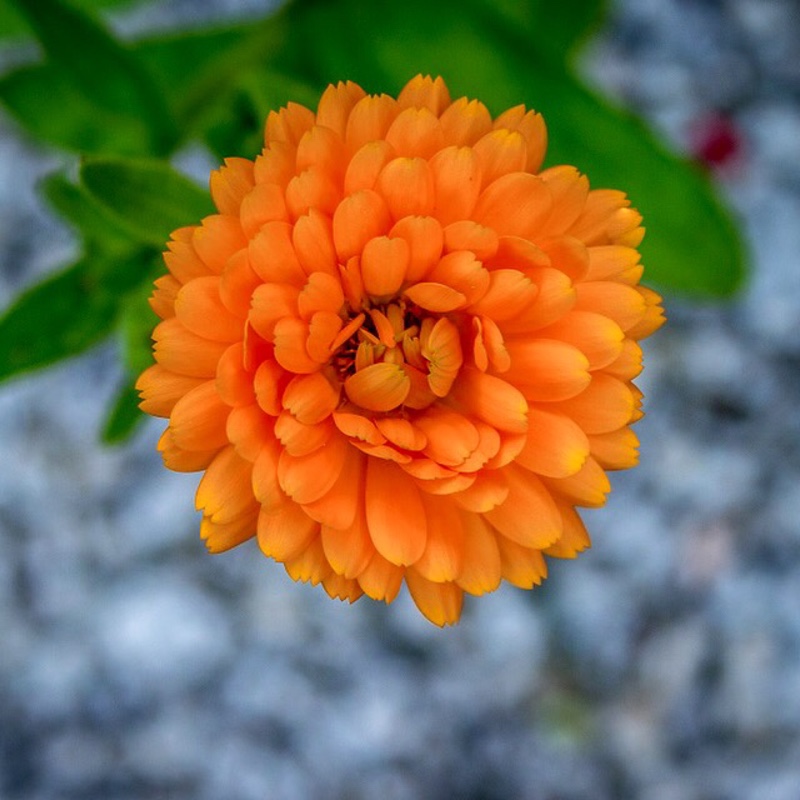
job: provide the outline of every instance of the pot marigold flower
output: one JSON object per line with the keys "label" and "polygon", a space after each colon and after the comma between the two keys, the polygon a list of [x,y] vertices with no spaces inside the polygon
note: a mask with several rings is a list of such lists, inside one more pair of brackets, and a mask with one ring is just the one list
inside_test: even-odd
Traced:
{"label": "pot marigold flower", "polygon": [[164,257],[169,273],[157,281],[151,304],[162,320],[153,331],[155,363],[138,379],[142,410],[170,421],[158,444],[167,468],[203,472],[196,495],[202,537],[211,552],[224,551],[256,536],[261,549],[298,581],[321,583],[331,597],[354,601],[363,594],[391,603],[404,582],[420,611],[437,626],[457,622],[464,594],[490,593],[504,580],[528,590],[546,577],[545,556],[572,558],[591,543],[575,507],[600,507],[611,487],[605,472],[635,465],[638,441],[629,426],[640,417],[640,394],[631,381],[641,370],[640,340],[663,324],[659,296],[640,285],[641,217],[619,190],[590,190],[588,179],[570,165],[542,169],[547,133],[541,116],[518,105],[493,119],[484,104],[462,98],[452,101],[443,79],[416,76],[394,97],[368,95],[353,82],[330,85],[315,111],[292,103],[266,120],[265,148],[254,161],[231,157],[210,179],[217,214],[174,232]]}

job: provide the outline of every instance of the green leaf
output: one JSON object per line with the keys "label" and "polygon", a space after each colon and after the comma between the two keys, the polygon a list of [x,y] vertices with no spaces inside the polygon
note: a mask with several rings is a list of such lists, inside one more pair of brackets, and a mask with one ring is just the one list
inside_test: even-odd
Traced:
{"label": "green leaf", "polygon": [[0,381],[16,374],[45,366],[67,357],[83,352],[106,337],[115,327],[120,306],[125,293],[143,280],[142,256],[126,261],[83,260],[25,291],[0,317]]}
{"label": "green leaf", "polygon": [[82,187],[71,182],[63,174],[55,173],[45,178],[40,187],[50,206],[73,227],[81,236],[87,249],[93,252],[99,251],[107,253],[123,252],[129,254],[132,248],[138,245],[137,240]]}
{"label": "green leaf", "polygon": [[550,0],[481,0],[488,10],[514,26],[526,35],[542,54],[551,57],[559,63],[563,63],[591,32],[599,26],[607,10],[608,0],[560,0],[556,4]]}
{"label": "green leaf", "polygon": [[[31,30],[24,17],[15,7],[13,0],[0,0],[0,40],[7,37],[20,37],[30,35]],[[97,10],[109,7],[132,5],[131,0],[71,0],[72,4],[80,8]]]}
{"label": "green leaf", "polygon": [[138,406],[139,402],[139,395],[135,388],[136,377],[132,377],[121,386],[103,425],[101,437],[105,444],[121,444],[134,433],[137,426],[143,422],[145,416]]}
{"label": "green leaf", "polygon": [[[135,136],[141,136],[141,152],[165,153],[169,151],[177,137],[168,107],[157,86],[135,56],[87,14],[60,0],[12,0],[35,33],[49,61],[77,91],[90,106],[107,115],[102,122],[119,131],[124,142]],[[53,113],[60,113],[62,100],[51,91],[38,99]]]}
{"label": "green leaf", "polygon": [[669,290],[712,296],[727,296],[739,286],[744,273],[740,236],[733,221],[716,196],[707,178],[689,163],[670,154],[635,118],[599,100],[555,61],[539,52],[525,33],[487,11],[482,0],[471,0],[459,5],[412,0],[400,4],[364,4],[354,0],[309,0],[286,8],[289,36],[281,65],[317,86],[348,76],[370,90],[395,92],[415,73],[442,74],[454,94],[481,98],[495,114],[520,102],[543,113],[549,129],[549,163],[571,163],[587,174],[594,188],[622,188],[644,216],[648,233],[642,248],[646,266],[646,280]]}
{"label": "green leaf", "polygon": [[165,162],[154,160],[130,160],[118,158],[85,160],[80,171],[82,184],[93,198],[122,226],[143,242],[162,247],[172,231],[184,225],[197,223],[200,219],[214,212],[209,192],[203,190]]}

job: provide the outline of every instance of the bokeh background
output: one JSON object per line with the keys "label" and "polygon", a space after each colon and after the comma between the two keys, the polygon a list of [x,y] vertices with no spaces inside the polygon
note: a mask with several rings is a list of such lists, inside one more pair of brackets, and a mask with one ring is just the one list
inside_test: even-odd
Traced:
{"label": "bokeh background", "polygon": [[[424,621],[404,594],[390,608],[363,599],[352,607],[330,600],[321,589],[295,584],[252,543],[212,558],[199,541],[192,499],[197,477],[165,472],[155,451],[159,422],[146,422],[126,445],[101,446],[99,428],[123,376],[115,343],[0,388],[0,796],[6,800],[186,800],[405,799],[529,800],[797,800],[800,796],[800,122],[800,7],[796,0],[617,0],[606,23],[581,54],[580,73],[593,87],[643,115],[672,146],[705,162],[743,229],[753,270],[745,288],[729,302],[700,302],[666,294],[669,324],[645,344],[646,418],[636,427],[642,441],[642,466],[613,478],[614,490],[606,508],[586,514],[595,545],[575,562],[552,562],[549,580],[531,594],[507,587],[467,604],[461,625],[442,631]],[[0,307],[78,252],[75,236],[47,210],[35,188],[38,179],[60,165],[58,156],[29,140],[10,116],[0,112]],[[263,13],[263,2],[170,0],[106,17],[123,36]],[[189,150],[181,166],[200,175],[209,165],[207,153]],[[25,47],[0,49],[3,70],[26,56]]]}

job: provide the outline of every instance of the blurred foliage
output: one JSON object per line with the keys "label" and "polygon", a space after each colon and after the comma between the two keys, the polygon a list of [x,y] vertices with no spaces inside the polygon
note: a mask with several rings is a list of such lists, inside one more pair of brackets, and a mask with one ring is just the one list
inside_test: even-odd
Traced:
{"label": "blurred foliage", "polygon": [[667,151],[635,117],[604,102],[580,83],[570,68],[574,52],[603,19],[606,4],[600,0],[446,0],[438,4],[417,0],[381,4],[358,0],[294,0],[277,13],[248,23],[181,32],[124,44],[95,16],[99,8],[119,4],[94,0],[0,0],[0,32],[13,36],[35,36],[43,58],[0,76],[0,102],[32,138],[81,161],[76,182],[58,173],[44,183],[43,192],[53,209],[73,225],[84,246],[79,261],[27,291],[0,317],[0,380],[81,352],[114,332],[120,338],[129,376],[103,430],[107,441],[123,440],[138,420],[133,378],[150,360],[149,333],[155,320],[145,300],[159,267],[159,253],[173,228],[194,223],[213,210],[208,193],[170,167],[169,159],[187,143],[201,141],[220,159],[234,154],[252,158],[261,148],[265,115],[292,99],[313,107],[326,83],[352,78],[370,91],[395,93],[417,72],[443,75],[454,96],[479,97],[495,114],[521,102],[544,113],[550,136],[548,164],[571,163],[590,176],[593,185],[624,189],[644,215],[649,232],[642,247],[648,279],[662,289],[709,297],[730,295],[739,285],[744,271],[738,231],[701,170]]}

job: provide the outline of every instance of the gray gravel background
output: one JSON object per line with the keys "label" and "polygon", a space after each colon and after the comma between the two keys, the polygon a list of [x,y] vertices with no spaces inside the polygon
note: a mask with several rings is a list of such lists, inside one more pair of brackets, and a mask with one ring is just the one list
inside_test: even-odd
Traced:
{"label": "gray gravel background", "polygon": [[[191,507],[196,477],[165,472],[154,449],[160,423],[148,423],[128,447],[106,450],[96,444],[99,422],[120,377],[114,346],[0,389],[0,797],[9,800],[240,800],[462,798],[466,800],[605,800],[798,800],[800,796],[800,83],[800,4],[795,0],[621,0],[609,27],[582,60],[588,79],[644,114],[679,148],[690,149],[698,126],[718,111],[728,115],[742,143],[741,154],[718,173],[722,188],[741,218],[755,262],[751,284],[732,305],[693,305],[667,297],[670,324],[648,343],[641,467],[616,477],[609,506],[588,516],[595,547],[576,562],[553,563],[549,581],[533,594],[508,588],[469,604],[460,627],[442,632],[421,619],[406,596],[388,608],[363,600],[351,608],[332,601],[320,590],[294,584],[251,543],[219,557],[205,554]],[[0,307],[30,282],[75,255],[75,242],[44,211],[32,188],[37,178],[57,165],[0,116]],[[158,17],[130,15],[119,21],[129,31],[199,13],[198,3],[161,3]],[[251,12],[257,3],[202,3],[202,14]]]}

